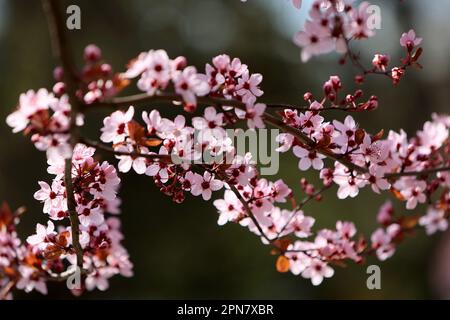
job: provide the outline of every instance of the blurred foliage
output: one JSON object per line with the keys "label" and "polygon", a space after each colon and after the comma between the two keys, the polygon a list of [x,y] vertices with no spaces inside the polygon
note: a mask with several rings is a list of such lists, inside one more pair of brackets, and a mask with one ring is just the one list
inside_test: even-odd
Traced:
{"label": "blurred foliage", "polygon": [[[272,298],[277,299],[326,298],[428,298],[434,296],[427,280],[435,238],[427,238],[421,233],[400,247],[392,260],[382,264],[382,291],[367,290],[365,267],[351,265],[344,269],[337,268],[335,276],[316,289],[308,281],[290,274],[279,274],[275,269],[275,259],[259,239],[237,225],[216,226],[217,215],[213,205],[188,196],[184,205],[177,205],[158,191],[148,177],[129,174],[124,176],[121,194],[123,201],[122,219],[125,242],[135,266],[135,276],[130,279],[114,277],[109,291],[87,293],[83,298]],[[215,55],[222,53],[240,57],[253,71],[264,74],[264,101],[299,103],[305,90],[320,94],[322,84],[332,73],[341,75],[349,92],[355,89],[352,79],[356,71],[352,66],[339,66],[335,55],[316,58],[307,64],[300,63],[299,50],[291,42],[288,30],[290,25],[284,15],[297,15],[299,28],[309,2],[301,11],[293,13],[289,3],[281,0],[252,0],[244,5],[238,0],[135,0],[129,1],[109,0],[64,2],[80,5],[82,13],[82,30],[69,33],[79,64],[83,46],[96,42],[103,50],[105,59],[117,70],[123,70],[127,62],[143,50],[165,48],[170,56],[185,55],[190,63],[200,68]],[[419,0],[401,4],[397,1],[374,1],[382,7],[384,23],[376,38],[365,42],[360,48],[369,63],[371,54],[389,48],[393,61],[399,61],[398,42],[400,34],[414,26],[425,39],[424,71],[412,71],[395,90],[386,78],[371,78],[366,82],[365,92],[379,96],[380,108],[372,113],[354,115],[362,126],[374,132],[382,128],[404,129],[413,134],[429,117],[432,111],[448,111],[450,77],[448,62],[450,50],[448,41],[442,44],[442,37],[449,39],[449,23],[437,7],[435,15],[425,14]],[[30,88],[51,87],[54,62],[51,53],[46,23],[39,1],[19,0],[10,1],[0,0],[0,118],[4,119],[16,104],[19,94]],[[0,198],[7,200],[13,208],[24,204],[28,209],[19,230],[23,236],[31,232],[35,223],[45,221],[40,204],[32,198],[39,180],[47,180],[45,155],[37,150],[21,135],[13,135],[3,120],[0,125]],[[305,211],[318,219],[318,225],[332,227],[337,219],[353,219],[361,231],[369,231],[375,227],[375,212],[388,195],[377,197],[366,189],[356,200],[337,201],[334,189],[325,195],[325,201],[308,206]],[[302,197],[299,187],[300,174],[294,156],[284,156],[279,175],[293,187],[298,197]],[[85,134],[96,138],[104,112],[95,112],[89,116]],[[64,287],[51,284],[47,298],[72,298]],[[162,113],[168,117],[179,112],[174,108],[162,108]],[[18,298],[42,298],[37,294],[18,293]],[[449,0],[441,0],[439,5],[449,6]],[[317,182],[317,173],[306,175]],[[439,52],[434,51],[434,42],[439,42]],[[405,211],[400,203],[397,209]]]}

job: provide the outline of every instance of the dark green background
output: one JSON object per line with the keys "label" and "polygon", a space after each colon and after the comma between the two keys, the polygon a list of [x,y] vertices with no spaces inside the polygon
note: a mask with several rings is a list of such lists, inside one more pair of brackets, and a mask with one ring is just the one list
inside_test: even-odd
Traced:
{"label": "dark green background", "polygon": [[[392,260],[380,264],[382,272],[382,290],[372,292],[366,288],[365,266],[353,266],[336,270],[336,275],[316,288],[300,277],[275,272],[273,257],[259,239],[237,225],[216,226],[217,214],[213,205],[189,196],[183,205],[177,205],[157,191],[151,179],[131,173],[123,177],[122,198],[124,240],[135,266],[135,276],[131,279],[116,277],[111,281],[111,289],[104,293],[97,291],[85,294],[84,298],[372,298],[443,298],[449,291],[439,291],[432,285],[431,276],[440,265],[445,272],[448,263],[436,249],[438,243],[445,251],[447,247],[440,236],[429,238],[420,233],[401,246]],[[263,73],[264,101],[300,103],[304,91],[320,94],[322,84],[332,73],[341,75],[349,91],[356,89],[351,80],[356,70],[350,66],[338,66],[336,54],[317,58],[306,64],[301,64],[299,52],[290,39],[295,29],[299,29],[310,2],[305,1],[301,11],[294,11],[287,0],[249,0],[246,5],[237,0],[144,0],[121,1],[102,0],[63,2],[80,5],[82,13],[82,30],[69,32],[73,47],[79,61],[85,44],[96,43],[103,49],[104,57],[117,70],[123,70],[128,60],[143,50],[165,48],[171,57],[183,55],[200,69],[215,55],[225,53],[239,57],[249,65],[251,71]],[[364,42],[360,48],[368,63],[375,52],[390,52],[394,63],[398,61],[400,52],[398,41],[400,34],[414,26],[424,39],[424,71],[411,71],[396,90],[386,78],[370,78],[365,85],[367,95],[376,94],[380,101],[380,108],[371,114],[354,114],[360,125],[374,132],[382,128],[404,129],[413,134],[430,116],[432,111],[448,111],[450,75],[448,62],[450,55],[450,33],[446,15],[450,10],[450,1],[409,1],[402,5],[395,1],[372,1],[382,8],[383,26],[376,38]],[[52,69],[56,65],[51,55],[46,23],[39,1],[20,0],[10,1],[0,0],[0,118],[4,119],[16,104],[20,93],[31,88],[52,87]],[[38,189],[37,180],[47,180],[45,155],[34,148],[28,140],[19,134],[13,135],[3,119],[0,123],[0,199],[8,200],[12,207],[27,206],[29,210],[18,230],[24,236],[33,231],[33,224],[46,220],[32,194]],[[334,189],[326,194],[326,201],[306,208],[305,212],[317,218],[317,225],[332,227],[337,219],[353,219],[361,231],[370,232],[374,227],[377,208],[389,195],[376,196],[367,189],[355,200],[337,201]],[[284,155],[280,174],[300,196],[299,185],[300,173],[293,155]],[[89,115],[87,134],[96,138],[104,113],[99,112]],[[72,298],[64,287],[51,284],[48,298]],[[17,298],[42,298],[37,294],[16,293]],[[176,109],[162,111],[165,116],[174,116]],[[443,276],[438,283],[449,283],[449,279]],[[404,213],[403,203],[395,206]],[[307,175],[315,180],[317,173]]]}

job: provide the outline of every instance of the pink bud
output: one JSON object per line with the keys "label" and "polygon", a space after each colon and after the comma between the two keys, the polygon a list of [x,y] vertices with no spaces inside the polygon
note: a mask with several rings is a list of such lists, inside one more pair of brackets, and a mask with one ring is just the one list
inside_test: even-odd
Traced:
{"label": "pink bud", "polygon": [[173,60],[173,64],[174,64],[176,70],[180,70],[184,69],[187,65],[187,59],[181,55]]}
{"label": "pink bud", "polygon": [[104,76],[108,76],[112,73],[112,69],[111,65],[104,63],[106,64],[102,64],[100,68],[101,68],[101,71]]}
{"label": "pink bud", "polygon": [[65,84],[62,82],[57,82],[53,87],[53,91],[55,95],[60,96],[64,94],[65,92]]}
{"label": "pink bud", "polygon": [[64,74],[63,69],[63,68],[59,66],[57,67],[53,70],[53,76],[56,81],[62,81],[63,79]]}
{"label": "pink bud", "polygon": [[303,97],[305,101],[309,101],[310,100],[314,97],[313,96],[311,92],[306,92]]}
{"label": "pink bud", "polygon": [[362,75],[356,75],[354,79],[355,83],[360,85],[363,84],[364,80],[364,76]]}
{"label": "pink bud", "polygon": [[101,49],[97,46],[93,44],[89,44],[84,50],[84,57],[85,61],[90,62],[97,62],[101,57]]}

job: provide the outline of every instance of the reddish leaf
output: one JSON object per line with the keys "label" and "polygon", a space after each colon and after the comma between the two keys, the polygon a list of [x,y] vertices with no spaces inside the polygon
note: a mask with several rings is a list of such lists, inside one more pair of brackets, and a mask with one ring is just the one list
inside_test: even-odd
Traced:
{"label": "reddish leaf", "polygon": [[285,273],[289,271],[289,267],[290,263],[289,260],[284,256],[282,255],[278,257],[276,264],[276,268],[278,272]]}
{"label": "reddish leaf", "polygon": [[357,144],[361,144],[362,143],[365,136],[365,134],[364,130],[359,128],[359,129],[356,130],[355,135],[355,141]]}
{"label": "reddish leaf", "polygon": [[56,245],[49,245],[43,253],[44,258],[48,260],[54,260],[59,258],[65,251],[60,247]]}
{"label": "reddish leaf", "polygon": [[6,202],[3,202],[0,208],[0,227],[3,226],[7,226],[12,223],[14,216],[13,218],[13,214],[9,206]]}
{"label": "reddish leaf", "polygon": [[162,140],[155,138],[149,138],[151,139],[147,139],[144,141],[144,145],[150,147],[156,147],[160,145],[161,145],[162,141]]}

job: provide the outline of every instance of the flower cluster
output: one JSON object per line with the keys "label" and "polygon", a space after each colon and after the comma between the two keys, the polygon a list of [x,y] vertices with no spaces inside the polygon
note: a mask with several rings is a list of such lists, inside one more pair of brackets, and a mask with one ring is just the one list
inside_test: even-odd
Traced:
{"label": "flower cluster", "polygon": [[353,0],[339,1],[329,0],[315,0],[309,12],[309,17],[304,26],[304,30],[297,33],[294,37],[294,43],[302,48],[301,59],[305,62],[309,60],[312,56],[329,53],[335,51],[343,54],[347,52],[349,39],[362,39],[371,37],[375,35],[370,23],[371,16],[368,2],[363,2],[358,6],[352,6]]}
{"label": "flower cluster", "polygon": [[[320,175],[326,185],[333,182],[339,186],[338,195],[340,199],[357,196],[361,188],[370,185],[373,191],[379,194],[381,190],[392,189],[397,195],[399,199],[406,201],[406,209],[414,209],[418,203],[423,203],[437,187],[430,189],[427,177],[413,176],[404,176],[394,179],[396,174],[421,171],[447,165],[448,161],[443,156],[443,148],[447,147],[449,142],[449,117],[434,115],[433,121],[426,122],[423,129],[417,133],[416,137],[408,139],[404,131],[398,133],[390,131],[387,138],[382,139],[382,132],[375,135],[371,135],[363,129],[359,127],[353,117],[347,116],[344,122],[337,121],[327,122],[320,114],[324,109],[323,105],[328,99],[331,104],[331,108],[341,108],[355,111],[366,108],[372,109],[377,105],[375,96],[365,103],[355,105],[355,97],[362,94],[348,95],[342,102],[343,108],[334,102],[341,86],[341,82],[338,77],[333,77],[324,84],[325,97],[321,103],[309,100],[310,104],[309,110],[303,113],[290,109],[285,109],[283,113],[283,119],[286,124],[297,129],[308,138],[310,143],[306,144],[288,133],[281,134],[278,138],[282,145],[277,151],[286,152],[292,147],[295,155],[300,158],[299,165],[299,170],[306,170],[312,167],[317,170],[321,170]],[[324,154],[330,151],[336,156],[349,162],[353,169],[337,160],[332,167],[323,169],[324,165]],[[445,187],[446,179],[436,180],[435,184]],[[351,106],[345,106],[351,101]],[[438,175],[445,176],[445,172]],[[311,98],[310,94],[306,95]]]}
{"label": "flower cluster", "polygon": [[[14,133],[23,131],[26,135],[31,135],[31,140],[37,148],[42,151],[46,151],[49,158],[61,156],[65,157],[70,155],[69,137],[70,111],[70,106],[67,95],[63,95],[57,99],[54,94],[49,92],[45,89],[40,89],[36,92],[30,89],[28,92],[21,94],[17,110],[8,116],[6,120],[8,125],[13,128]],[[80,115],[77,119],[77,125],[83,125],[83,117]]]}
{"label": "flower cluster", "polygon": [[[79,86],[76,92],[77,98],[86,104],[91,104],[114,96],[127,86],[129,81],[123,77],[118,73],[114,73],[111,65],[102,61],[102,52],[96,45],[91,44],[85,47],[83,56],[85,64],[81,72],[78,76],[79,80]],[[53,73],[54,78],[56,82],[53,87],[53,91],[56,96],[62,96],[67,90],[64,80],[65,75],[62,67],[56,67]]]}
{"label": "flower cluster", "polygon": [[102,130],[101,141],[108,143],[112,142],[114,152],[119,160],[118,167],[120,172],[128,172],[132,168],[138,174],[143,174],[152,177],[163,193],[173,197],[176,202],[183,202],[186,191],[195,196],[202,196],[204,200],[209,200],[213,192],[222,188],[223,182],[217,177],[230,174],[230,180],[246,183],[254,176],[254,169],[249,158],[237,155],[231,139],[224,128],[227,121],[223,112],[218,112],[215,107],[206,107],[203,117],[193,117],[191,126],[187,125],[185,117],[180,115],[173,120],[161,117],[160,113],[156,110],[142,112],[144,126],[133,120],[134,108],[130,107],[126,112],[116,111],[106,118]]}
{"label": "flower cluster", "polygon": [[277,267],[280,272],[285,272],[289,270],[296,275],[301,275],[305,278],[311,279],[313,285],[319,285],[323,279],[331,277],[334,272],[328,264],[339,261],[352,260],[356,262],[362,262],[361,254],[366,248],[364,240],[354,240],[356,229],[353,223],[339,221],[336,225],[336,231],[325,229],[319,230],[312,241],[305,240],[313,235],[312,228],[315,221],[314,217],[307,216],[297,207],[291,210],[279,208],[275,203],[284,203],[293,197],[291,189],[281,180],[274,182],[255,177],[245,186],[237,183],[235,187],[239,195],[230,189],[225,190],[223,199],[214,200],[214,204],[219,213],[218,225],[223,225],[228,222],[238,223],[261,237],[263,243],[272,245],[282,253],[277,262]]}
{"label": "flower cluster", "polygon": [[[103,290],[108,289],[108,279],[115,275],[120,274],[127,277],[132,275],[132,265],[129,260],[127,250],[120,244],[123,237],[120,231],[120,220],[116,217],[105,217],[105,213],[118,214],[120,201],[116,195],[120,181],[114,168],[106,162],[100,163],[93,160],[94,149],[78,144],[74,150],[72,165],[72,177],[76,207],[76,214],[80,222],[79,242],[83,250],[83,256],[82,267],[84,271],[83,282],[79,288],[73,288],[74,293],[80,293],[83,289],[92,290],[96,288]],[[64,171],[64,158],[50,158],[48,172],[56,176],[51,185],[44,182],[39,182],[40,188],[33,196],[44,204],[43,212],[47,214],[50,219],[46,225],[37,224],[35,233],[27,238],[26,244],[22,245],[17,237],[14,226],[14,216],[3,208],[0,230],[0,237],[2,256],[0,266],[15,284],[17,288],[29,292],[35,289],[43,294],[47,293],[46,280],[58,279],[58,275],[66,273],[75,274],[76,254],[72,240],[72,228],[63,225],[55,226],[54,222],[69,219],[67,192],[63,179]]]}
{"label": "flower cluster", "polygon": [[114,96],[119,93],[122,89],[128,85],[129,81],[120,74],[118,73],[114,73],[111,65],[102,61],[102,57],[101,50],[95,45],[91,44],[86,47],[84,51],[84,55],[85,65],[80,76],[80,87],[76,94],[85,104],[91,104]]}
{"label": "flower cluster", "polygon": [[147,52],[143,52],[136,58],[130,62],[127,71],[122,75],[126,78],[131,79],[140,77],[137,84],[138,88],[151,96],[156,94],[165,89],[172,84],[176,92],[182,96],[186,109],[194,109],[197,103],[197,96],[206,96],[209,92],[209,88],[204,75],[198,73],[195,67],[187,65],[185,57],[178,57],[172,61],[164,50],[151,50]]}
{"label": "flower cluster", "polygon": [[388,68],[390,61],[389,55],[376,53],[372,61],[373,68],[364,71],[364,74],[356,76],[357,82],[361,82],[365,74],[376,73],[388,75],[392,80],[394,85],[397,85],[405,74],[407,68],[413,66],[420,69],[422,67],[418,61],[422,53],[422,48],[418,47],[422,43],[422,38],[417,37],[415,31],[411,29],[408,33],[403,33],[400,40],[400,45],[406,50],[406,56],[401,59],[401,65],[393,67],[389,70]]}

